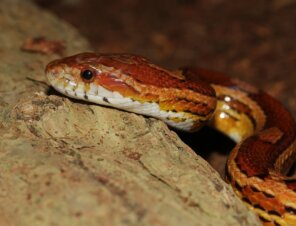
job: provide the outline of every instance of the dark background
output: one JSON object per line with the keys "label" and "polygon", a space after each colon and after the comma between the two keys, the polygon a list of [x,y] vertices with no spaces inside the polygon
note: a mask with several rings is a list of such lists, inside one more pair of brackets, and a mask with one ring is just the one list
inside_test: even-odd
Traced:
{"label": "dark background", "polygon": [[[98,52],[128,52],[143,55],[158,64],[173,69],[183,65],[195,65],[221,71],[249,82],[263,89],[278,99],[296,115],[296,47],[295,43],[296,37],[296,0],[239,0],[235,1],[217,0],[161,0],[157,1],[149,0],[46,0],[35,0],[39,6],[49,10],[64,20],[74,25],[90,42],[94,50]],[[225,138],[208,129],[204,129],[194,140],[199,144],[197,148],[192,144],[193,149],[204,150],[203,156],[208,158],[221,172],[223,165],[217,157],[229,150],[233,144]],[[188,143],[194,143],[191,136],[181,135]]]}

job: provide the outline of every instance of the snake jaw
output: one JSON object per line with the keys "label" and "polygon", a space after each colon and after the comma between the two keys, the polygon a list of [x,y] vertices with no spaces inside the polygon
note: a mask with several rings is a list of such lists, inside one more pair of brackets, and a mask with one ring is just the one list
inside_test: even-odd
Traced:
{"label": "snake jaw", "polygon": [[[125,97],[119,92],[115,91],[111,91],[103,86],[93,83],[87,84],[80,82],[75,82],[75,78],[71,77],[71,75],[67,73],[63,70],[59,70],[56,74],[54,69],[53,71],[47,70],[47,76],[50,83],[57,91],[63,94],[72,98],[84,100],[96,104],[114,107],[128,111],[149,116],[153,116],[162,120],[172,127],[187,131],[191,131],[197,128],[193,119],[184,117],[184,113],[178,113],[170,111],[165,111],[160,108],[159,104],[151,102],[138,101],[130,97]],[[114,83],[115,82],[123,82],[115,77]],[[112,82],[109,81],[111,85],[112,87]]]}

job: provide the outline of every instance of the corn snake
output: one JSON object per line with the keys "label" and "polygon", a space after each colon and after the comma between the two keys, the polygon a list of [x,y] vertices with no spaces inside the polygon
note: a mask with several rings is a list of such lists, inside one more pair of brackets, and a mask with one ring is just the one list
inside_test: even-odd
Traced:
{"label": "corn snake", "polygon": [[227,179],[237,194],[250,208],[256,212],[264,225],[296,225],[296,181],[289,177],[285,176],[295,160],[296,154],[296,126],[292,115],[277,101],[269,95],[242,81],[228,77],[223,74],[198,68],[188,67],[173,71],[164,69],[139,56],[126,54],[105,54],[83,53],[53,61],[48,64],[45,71],[51,85],[58,91],[70,97],[117,108],[161,119],[172,127],[186,131],[196,131],[204,124],[208,122],[213,127],[235,140],[237,144],[230,154],[226,167]]}

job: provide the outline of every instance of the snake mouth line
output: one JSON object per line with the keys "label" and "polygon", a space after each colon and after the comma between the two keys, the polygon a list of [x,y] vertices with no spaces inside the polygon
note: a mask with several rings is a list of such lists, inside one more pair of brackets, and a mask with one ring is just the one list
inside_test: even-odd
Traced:
{"label": "snake mouth line", "polygon": [[195,122],[194,120],[188,117],[188,113],[183,112],[165,111],[160,109],[159,104],[155,103],[142,103],[131,98],[124,97],[117,92],[108,91],[108,90],[100,86],[97,86],[97,90],[92,93],[90,92],[86,92],[82,85],[81,85],[79,89],[74,89],[69,86],[64,87],[64,83],[51,80],[53,87],[59,92],[71,98],[79,99],[84,100],[89,102],[107,106],[115,107],[121,109],[125,111],[133,112],[139,114],[153,117],[158,118],[166,122],[169,126],[173,127],[177,127],[181,130],[189,131],[193,131],[199,128],[194,126]]}
{"label": "snake mouth line", "polygon": [[163,109],[158,102],[147,102],[141,101],[136,100],[131,97],[126,97],[122,95],[118,92],[109,90],[99,85],[91,83],[87,84],[83,82],[74,82],[73,76],[69,75],[63,70],[57,74],[53,72],[48,72],[47,76],[50,83],[57,91],[71,98],[84,100],[89,102],[107,106],[115,107],[123,110],[157,118],[162,120],[172,127],[176,128],[180,130],[189,131],[193,131],[197,130],[200,126],[205,121],[204,116],[197,116],[189,112],[177,112],[173,110]]}

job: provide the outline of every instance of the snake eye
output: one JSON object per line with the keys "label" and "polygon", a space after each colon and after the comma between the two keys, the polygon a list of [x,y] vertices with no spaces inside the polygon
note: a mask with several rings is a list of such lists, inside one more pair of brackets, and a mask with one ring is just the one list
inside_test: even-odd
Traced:
{"label": "snake eye", "polygon": [[90,70],[85,70],[81,72],[81,76],[83,80],[87,82],[91,82],[92,81],[94,77],[94,73]]}

